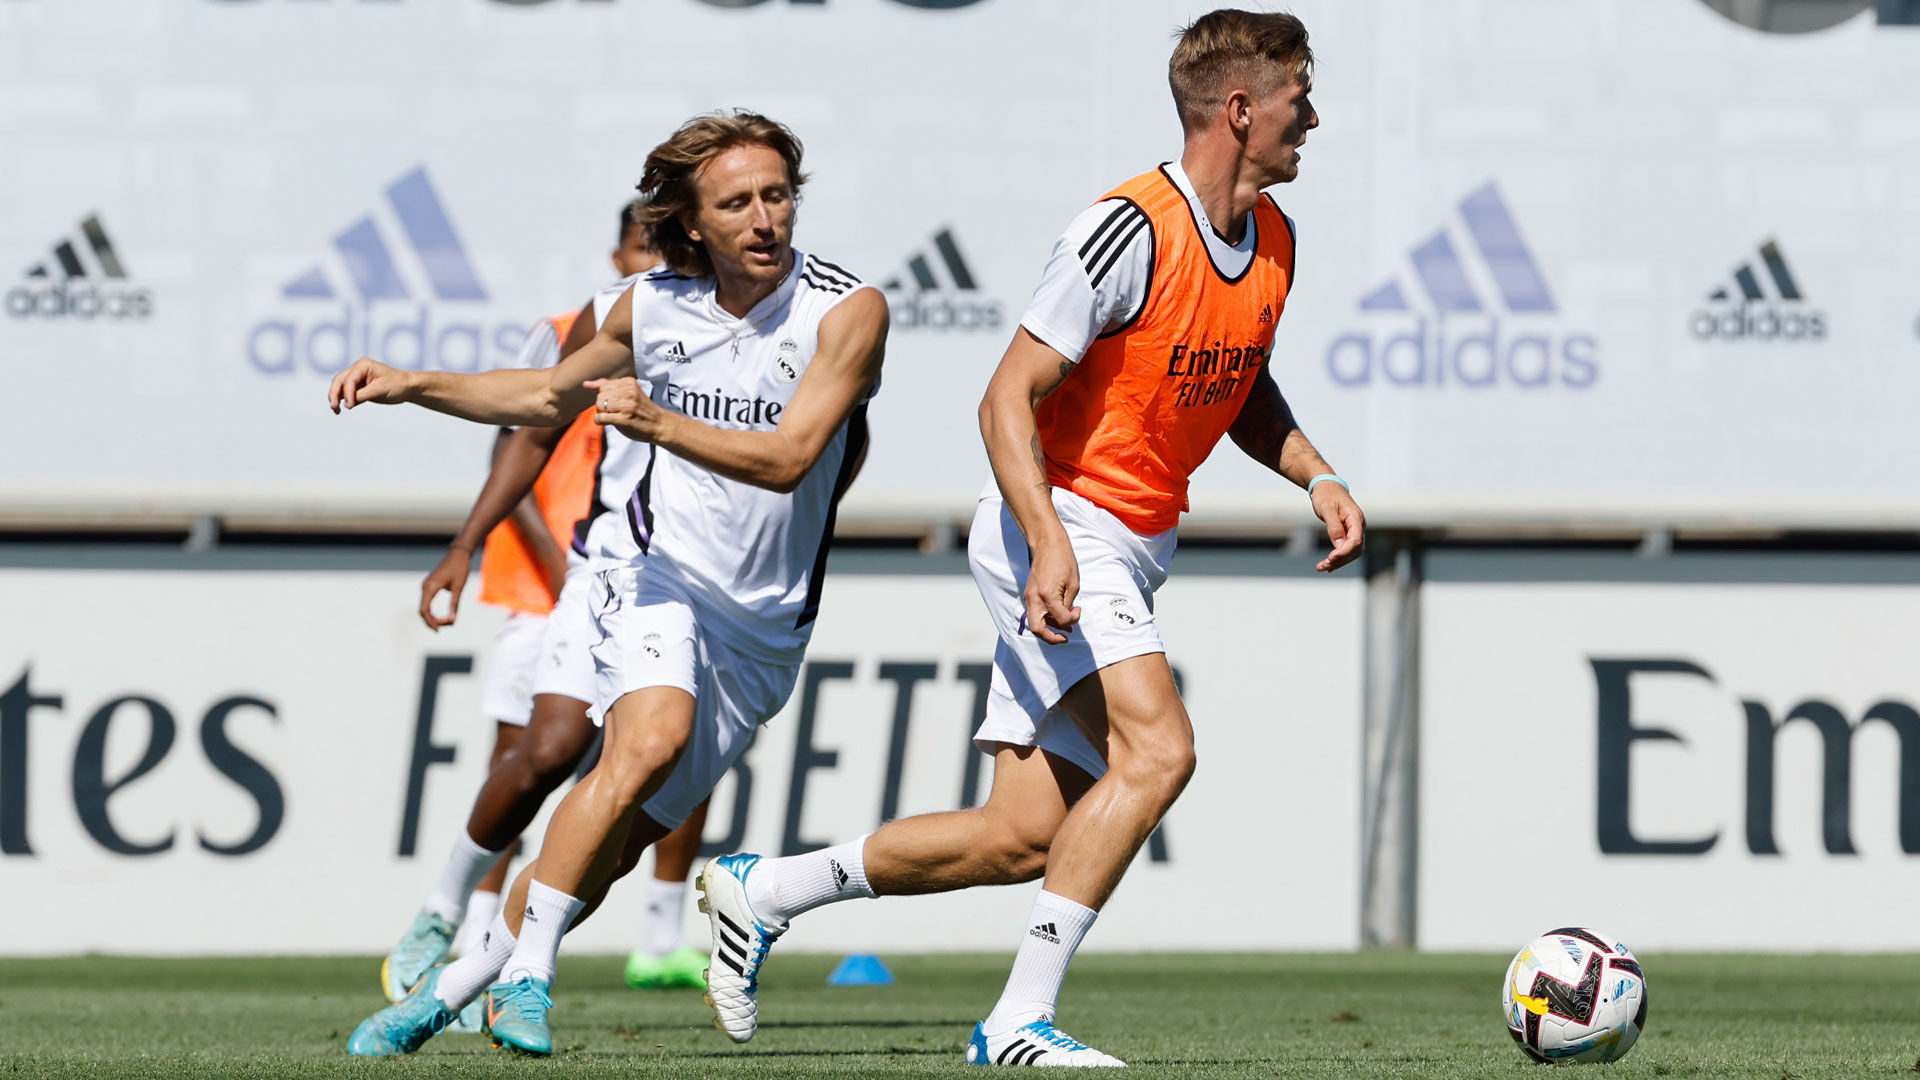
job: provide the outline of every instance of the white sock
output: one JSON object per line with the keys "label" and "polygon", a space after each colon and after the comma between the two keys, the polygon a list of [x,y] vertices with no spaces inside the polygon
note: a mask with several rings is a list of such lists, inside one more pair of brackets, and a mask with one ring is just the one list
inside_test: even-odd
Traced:
{"label": "white sock", "polygon": [[983,1025],[985,1033],[997,1035],[1040,1019],[1051,1021],[1055,1016],[1058,996],[1073,955],[1099,913],[1073,901],[1042,890],[1036,898],[1028,930],[1021,943],[1003,994]]}
{"label": "white sock", "polygon": [[876,895],[868,884],[864,866],[863,850],[867,835],[851,841],[807,854],[762,860],[750,873],[747,883],[747,897],[757,915],[776,927],[784,927],[791,918],[824,904]]}
{"label": "white sock", "polygon": [[481,938],[491,926],[501,911],[502,899],[499,893],[477,890],[470,894],[457,936],[450,952],[455,956],[463,956],[474,949]]}
{"label": "white sock", "polygon": [[422,910],[457,924],[464,914],[469,897],[501,855],[502,851],[489,851],[474,843],[463,829],[458,836],[437,884],[422,906]]}
{"label": "white sock", "polygon": [[665,957],[680,948],[683,942],[683,914],[687,887],[684,881],[664,881],[649,877],[643,885],[644,912],[641,922],[638,951],[650,957]]}
{"label": "white sock", "polygon": [[435,989],[436,997],[457,1012],[493,983],[515,948],[515,940],[502,915],[496,912],[475,947],[444,968]]}
{"label": "white sock", "polygon": [[584,907],[584,902],[536,881],[531,882],[520,933],[511,956],[503,970],[503,981],[515,981],[523,977],[542,979],[550,984],[554,981],[557,955],[562,937],[574,918]]}

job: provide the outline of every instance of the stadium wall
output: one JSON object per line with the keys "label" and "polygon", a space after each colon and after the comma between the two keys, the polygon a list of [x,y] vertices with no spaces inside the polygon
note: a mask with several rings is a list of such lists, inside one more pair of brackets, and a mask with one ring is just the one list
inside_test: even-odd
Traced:
{"label": "stadium wall", "polygon": [[[435,636],[410,611],[423,568],[337,552],[249,561],[235,552],[157,560],[150,552],[77,567],[70,552],[0,552],[0,681],[0,869],[12,898],[0,934],[0,955],[97,951],[177,954],[374,952],[385,949],[434,879],[484,773],[493,727],[477,713],[488,638],[500,615],[470,599],[457,626]],[[1181,644],[1173,660],[1201,729],[1202,770],[1103,919],[1099,949],[1218,949],[1225,918],[1238,948],[1352,948],[1356,939],[1359,644],[1358,583],[1312,577],[1309,560],[1201,559],[1157,607]],[[912,556],[844,567],[830,585],[799,686],[717,794],[706,834],[713,849],[794,852],[853,837],[893,816],[962,807],[984,799],[992,762],[970,746],[995,640],[970,577],[956,560]],[[797,949],[920,951],[998,949],[1031,906],[1032,887],[844,906],[814,915],[789,943]],[[577,934],[576,949],[624,950],[637,924],[638,890],[627,888]],[[1195,918],[1193,890],[1228,865],[1244,888]],[[1250,841],[1281,857],[1247,859]],[[537,846],[545,817],[526,836]]]}
{"label": "stadium wall", "polygon": [[[1430,949],[1504,949],[1553,924],[1595,923],[1633,942],[1666,949],[1920,949],[1907,909],[1920,862],[1920,683],[1910,659],[1920,645],[1920,557],[1439,551],[1423,557],[1418,698],[1417,944]],[[0,869],[12,898],[0,953],[372,952],[384,948],[433,877],[483,771],[491,727],[476,714],[488,636],[499,616],[470,603],[457,627],[433,636],[411,614],[421,556],[337,550],[191,553],[0,549]],[[1349,949],[1360,944],[1360,866],[1366,844],[1360,739],[1364,591],[1357,577],[1319,578],[1306,560],[1258,552],[1187,552],[1158,608],[1198,731],[1201,771],[1110,907],[1090,948],[1221,949],[1220,921],[1233,922],[1232,948]],[[706,833],[710,850],[787,851],[861,834],[889,816],[955,808],[984,795],[991,765],[967,745],[991,640],[971,582],[954,558],[842,552],[796,695],[720,789]],[[1032,886],[840,906],[814,914],[788,944],[803,951],[1004,949]],[[576,949],[624,950],[638,900],[628,887],[580,932]]]}
{"label": "stadium wall", "polygon": [[[849,520],[964,520],[985,474],[971,409],[1062,226],[1109,186],[1175,154],[1180,140],[1163,79],[1171,29],[1211,5],[1193,0],[764,0],[387,0],[8,0],[0,9],[0,346],[12,408],[0,432],[0,474],[0,516],[268,515],[323,522],[458,515],[485,468],[485,434],[418,410],[376,410],[337,420],[321,406],[326,377],[358,353],[456,371],[496,366],[536,318],[575,307],[605,276],[612,221],[650,147],[692,112],[748,105],[791,123],[806,139],[812,175],[797,240],[887,289],[896,315],[885,391],[872,412],[877,450],[847,507]],[[1299,227],[1299,277],[1278,330],[1273,369],[1304,422],[1384,524],[1629,522],[1875,528],[1920,526],[1912,469],[1920,439],[1907,411],[1920,386],[1920,37],[1907,5],[1818,5],[1852,17],[1811,33],[1766,33],[1724,15],[1768,6],[1692,0],[1295,0],[1321,58],[1301,179],[1275,192]],[[1195,483],[1196,521],[1284,528],[1307,513],[1252,464],[1225,453]],[[111,390],[85,394],[90,437],[74,439],[76,372]],[[1783,429],[1817,452],[1780,452]]]}

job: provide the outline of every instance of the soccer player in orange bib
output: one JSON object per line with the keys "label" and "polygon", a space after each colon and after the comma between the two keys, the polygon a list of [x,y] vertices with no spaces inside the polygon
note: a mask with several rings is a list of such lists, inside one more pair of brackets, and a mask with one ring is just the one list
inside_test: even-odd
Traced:
{"label": "soccer player in orange bib", "polygon": [[1317,568],[1330,573],[1360,556],[1365,519],[1347,489],[1297,425],[1269,370],[1272,343],[1295,273],[1294,225],[1262,189],[1297,177],[1300,145],[1319,121],[1309,100],[1313,62],[1304,26],[1291,15],[1215,10],[1182,32],[1168,74],[1186,139],[1182,157],[1125,182],[1080,215],[1058,241],[1034,298],[988,387],[978,413],[996,483],[983,494],[969,539],[970,566],[999,633],[990,700],[975,742],[996,759],[991,796],[981,808],[896,820],[867,836],[810,854],[774,859],[739,853],[713,860],[698,879],[715,933],[708,984],[720,1027],[741,1042],[757,1027],[757,977],[767,949],[794,916],[825,903],[862,896],[916,894],[1044,878],[1002,998],[969,1038],[966,1060],[981,1065],[1117,1066],[1123,1063],[1054,1027],[1057,998],[1071,958],[1131,860],[1187,783],[1195,766],[1193,728],[1178,694],[1156,624],[1152,595],[1168,574],[1190,476],[1225,434],[1249,455],[1306,491],[1334,546]]}

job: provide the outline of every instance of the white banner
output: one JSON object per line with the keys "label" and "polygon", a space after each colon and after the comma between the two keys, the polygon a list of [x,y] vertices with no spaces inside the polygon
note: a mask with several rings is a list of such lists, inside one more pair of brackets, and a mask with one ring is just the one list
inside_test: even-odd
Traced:
{"label": "white banner", "polygon": [[[744,104],[791,123],[806,141],[812,174],[797,241],[889,289],[896,320],[885,392],[872,413],[878,452],[849,500],[849,517],[964,516],[986,475],[972,409],[1061,227],[1107,187],[1178,153],[1179,135],[1163,79],[1171,29],[1211,5],[1190,0],[652,0],[12,0],[0,7],[0,348],[10,407],[0,442],[0,509],[457,513],[480,483],[487,434],[414,409],[328,417],[320,399],[326,376],[361,351],[401,364],[473,371],[502,363],[525,325],[576,305],[606,277],[614,220],[649,148],[692,112]],[[1299,225],[1299,280],[1279,329],[1273,369],[1308,428],[1385,522],[1578,515],[1869,524],[1920,520],[1912,469],[1920,439],[1904,410],[1920,388],[1920,27],[1891,25],[1894,3],[1811,33],[1773,34],[1739,25],[1699,0],[1298,0],[1321,61],[1302,178],[1274,193]],[[1196,481],[1195,509],[1224,518],[1302,520],[1306,504],[1229,448]],[[1778,453],[1782,429],[1823,453]]]}
{"label": "white banner", "polygon": [[[0,665],[0,866],[11,896],[0,955],[102,952],[206,954],[377,952],[389,948],[436,877],[483,774],[493,726],[477,717],[481,668],[497,614],[472,602],[457,628],[433,636],[410,613],[419,575],[409,572],[53,570],[0,569]],[[1219,949],[1222,921],[1235,925],[1234,948],[1352,948],[1357,940],[1359,586],[1354,579],[1175,576],[1158,608],[1199,736],[1200,771],[1103,916],[1090,949]],[[706,832],[711,845],[779,854],[871,831],[885,817],[956,808],[985,797],[992,764],[969,745],[994,641],[972,582],[963,575],[840,575],[830,583],[809,660],[793,698],[719,789]],[[795,950],[1012,950],[1036,886],[851,904],[809,916],[788,940]],[[638,924],[638,890],[626,884],[571,941],[580,950],[629,949]],[[1206,918],[1195,917],[1194,890],[1229,867],[1236,888],[1212,893]],[[537,847],[545,816],[526,836]]]}
{"label": "white banner", "polygon": [[1571,580],[1522,572],[1516,581],[1449,579],[1439,558],[1423,599],[1419,943],[1431,949],[1510,949],[1552,926],[1598,925],[1638,947],[1779,950],[1902,950],[1920,947],[1920,932],[1910,915],[1920,867],[1920,680],[1911,659],[1920,645],[1920,583],[1909,560],[1853,577],[1831,563],[1795,568],[1826,585],[1777,580],[1778,560],[1749,580],[1685,583],[1687,568],[1668,581]]}

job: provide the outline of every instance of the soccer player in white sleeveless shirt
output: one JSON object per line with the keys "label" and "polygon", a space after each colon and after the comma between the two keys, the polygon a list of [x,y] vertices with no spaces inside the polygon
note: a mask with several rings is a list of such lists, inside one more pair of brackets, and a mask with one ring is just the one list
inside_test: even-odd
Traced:
{"label": "soccer player in white sleeveless shirt", "polygon": [[800,144],[786,129],[754,113],[697,116],[649,155],[641,185],[655,241],[670,267],[641,276],[610,307],[594,340],[548,372],[498,371],[471,375],[396,370],[363,358],[332,382],[330,405],[413,402],[483,424],[551,424],[592,402],[601,421],[650,447],[647,464],[619,514],[603,514],[592,529],[604,555],[625,554],[625,563],[601,572],[594,600],[602,638],[594,651],[606,745],[599,764],[556,808],[536,862],[521,873],[481,949],[430,973],[407,998],[362,1023],[349,1042],[354,1054],[402,1054],[416,1049],[484,989],[493,1041],[530,1054],[550,1054],[549,994],[560,937],[653,842],[671,831],[708,792],[791,691],[817,608],[835,506],[865,447],[864,405],[878,384],[888,318],[884,297],[835,265],[793,250],[789,239],[800,178]]}

